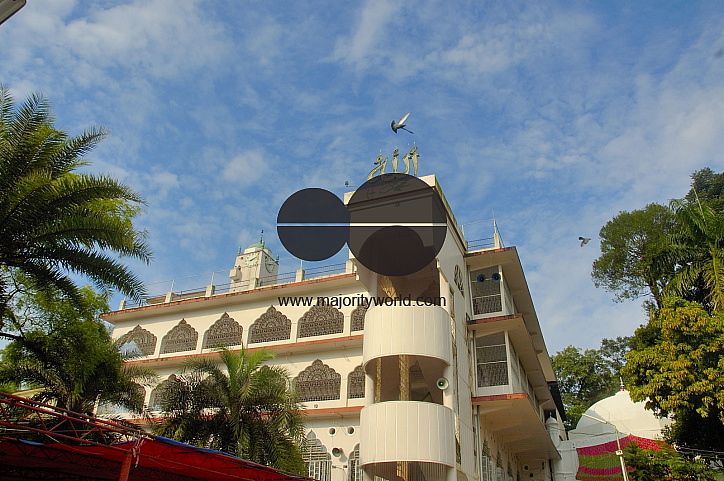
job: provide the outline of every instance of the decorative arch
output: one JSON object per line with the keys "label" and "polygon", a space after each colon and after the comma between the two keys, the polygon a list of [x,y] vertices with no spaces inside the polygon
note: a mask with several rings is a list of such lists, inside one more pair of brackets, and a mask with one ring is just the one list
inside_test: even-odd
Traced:
{"label": "decorative arch", "polygon": [[204,334],[202,345],[202,349],[224,346],[236,346],[242,344],[242,337],[243,329],[241,325],[228,315],[225,311],[224,314],[213,324],[209,328]]}
{"label": "decorative arch", "polygon": [[252,343],[267,342],[290,339],[291,335],[291,320],[271,306],[270,306],[265,313],[260,316],[249,328],[249,337],[248,344]]}
{"label": "decorative arch", "polygon": [[348,481],[363,481],[363,473],[362,468],[360,463],[359,448],[359,443],[355,445],[353,450],[349,456],[349,460]]}
{"label": "decorative arch", "polygon": [[301,448],[302,456],[308,470],[308,476],[313,479],[320,481],[330,481],[331,477],[332,463],[330,454],[320,440],[315,437],[312,431],[307,438],[303,438]]}
{"label": "decorative arch", "polygon": [[165,354],[195,350],[198,339],[198,332],[185,321],[183,318],[179,323],[170,330],[162,339],[161,344],[160,354]]}
{"label": "decorative arch", "polygon": [[151,392],[149,400],[148,405],[149,410],[154,411],[161,411],[161,404],[165,395],[165,389],[172,383],[177,381],[176,374],[171,374],[168,378],[156,386]]}
{"label": "decorative arch", "polygon": [[365,394],[365,372],[362,365],[358,365],[348,376],[348,399],[353,399],[364,398]]}
{"label": "decorative arch", "polygon": [[145,356],[149,356],[154,354],[157,340],[157,337],[153,334],[137,325],[134,329],[125,334],[118,339],[118,345],[121,347],[132,342],[136,345],[137,349]]}
{"label": "decorative arch", "polygon": [[325,364],[320,359],[316,359],[310,366],[305,369],[295,378],[294,383],[297,392],[302,402],[332,400],[336,400],[340,399],[341,384],[341,375]]}
{"label": "decorative arch", "polygon": [[364,323],[367,307],[363,305],[360,305],[352,311],[351,316],[351,332],[359,331],[364,330]]}
{"label": "decorative arch", "polygon": [[298,338],[318,336],[331,334],[342,333],[344,328],[344,314],[336,308],[328,305],[318,305],[310,308],[298,321]]}

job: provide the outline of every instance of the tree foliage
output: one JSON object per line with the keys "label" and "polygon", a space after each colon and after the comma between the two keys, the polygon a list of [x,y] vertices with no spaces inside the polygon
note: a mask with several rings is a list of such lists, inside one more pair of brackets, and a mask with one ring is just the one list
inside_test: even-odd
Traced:
{"label": "tree foliage", "polygon": [[635,299],[650,295],[658,308],[661,304],[663,288],[674,271],[674,264],[666,254],[670,244],[669,238],[676,228],[676,222],[672,211],[664,206],[652,202],[643,209],[630,212],[621,212],[610,221],[603,226],[599,234],[601,241],[601,255],[593,264],[592,278],[596,287],[602,287],[615,294],[614,300]]}
{"label": "tree foliage", "polygon": [[37,290],[27,290],[17,302],[23,308],[15,318],[20,334],[5,348],[0,366],[0,383],[11,383],[40,389],[33,399],[76,412],[91,414],[98,403],[118,404],[132,411],[141,412],[145,393],[139,383],[149,385],[155,380],[153,373],[143,368],[124,365],[122,355],[112,341],[109,331],[98,318],[100,314],[109,310],[106,294],[97,294],[89,287],[80,288],[78,301],[71,302],[57,291]]}
{"label": "tree foliage", "polygon": [[108,133],[101,127],[93,127],[76,136],[71,136],[54,126],[54,119],[47,101],[40,96],[32,95],[17,109],[8,89],[0,84],[0,324],[8,318],[11,299],[15,294],[12,279],[17,271],[30,279],[36,287],[57,289],[72,299],[79,299],[78,289],[70,274],[85,275],[99,287],[117,289],[130,297],[139,298],[143,292],[142,282],[125,266],[114,257],[118,255],[149,262],[151,254],[144,233],[135,229],[131,221],[143,200],[127,186],[109,177],[77,172],[79,168],[87,164],[84,158]]}
{"label": "tree foliage", "polygon": [[625,362],[625,356],[631,345],[631,338],[625,337],[619,337],[615,339],[603,339],[600,350],[588,349],[584,351],[574,346],[570,346],[556,353],[551,359],[559,384],[561,399],[566,410],[566,427],[570,429],[574,428],[583,413],[594,403],[615,393],[620,386],[619,379],[620,371]]}
{"label": "tree foliage", "polygon": [[648,400],[647,405],[659,416],[673,415],[674,422],[666,433],[668,441],[691,448],[724,451],[724,316],[720,313],[710,314],[698,304],[678,298],[666,298],[662,310],[653,314],[648,324],[640,327],[635,334],[636,347],[627,355],[628,361],[623,370],[630,380],[630,393],[633,400],[638,401]]}
{"label": "tree foliage", "polygon": [[703,285],[705,294],[701,304],[713,311],[722,311],[724,307],[724,214],[717,212],[710,205],[700,202],[698,198],[694,201],[672,200],[671,206],[676,215],[679,227],[677,232],[671,236],[671,256],[677,263],[676,273],[664,289],[666,293],[684,297],[699,285]]}
{"label": "tree foliage", "polygon": [[702,461],[690,459],[678,453],[670,447],[661,445],[661,450],[651,450],[639,448],[636,443],[629,443],[624,450],[624,459],[627,467],[635,468],[627,474],[631,481],[667,480],[674,481],[712,481],[716,479],[713,471]]}
{"label": "tree foliage", "polygon": [[154,427],[154,431],[158,434],[195,445],[220,450],[257,463],[267,465],[293,473],[306,474],[306,469],[298,447],[303,433],[304,414],[291,385],[288,373],[281,367],[264,365],[274,356],[270,351],[260,350],[251,353],[243,348],[236,353],[222,348],[220,355],[223,368],[210,359],[190,360],[181,374],[169,382],[162,395],[163,422]]}
{"label": "tree foliage", "polygon": [[692,182],[690,190],[685,197],[686,201],[691,202],[700,201],[708,204],[716,211],[721,213],[724,212],[724,172],[716,174],[708,167],[695,172],[691,176]]}

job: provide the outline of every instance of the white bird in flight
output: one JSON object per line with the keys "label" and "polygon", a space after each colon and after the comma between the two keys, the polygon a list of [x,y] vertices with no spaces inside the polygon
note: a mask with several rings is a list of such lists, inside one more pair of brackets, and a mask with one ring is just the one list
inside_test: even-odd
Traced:
{"label": "white bird in flight", "polygon": [[405,115],[397,122],[393,119],[391,123],[391,127],[394,132],[397,133],[397,130],[400,129],[404,130],[412,134],[414,133],[405,128],[405,123],[404,123],[410,114],[410,112],[409,112]]}
{"label": "white bird in flight", "polygon": [[579,240],[581,240],[581,242],[580,246],[582,247],[586,245],[590,240],[590,238],[579,237]]}

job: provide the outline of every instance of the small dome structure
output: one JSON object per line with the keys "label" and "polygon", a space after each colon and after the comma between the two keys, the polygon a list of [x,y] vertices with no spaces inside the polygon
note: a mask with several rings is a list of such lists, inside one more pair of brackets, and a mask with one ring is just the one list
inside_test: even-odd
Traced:
{"label": "small dome structure", "polygon": [[[665,418],[657,418],[651,410],[645,409],[645,402],[632,402],[628,390],[622,389],[615,394],[596,403],[590,407],[580,419],[575,430],[569,433],[571,439],[579,439],[585,436],[596,436],[615,433],[614,425],[622,435],[631,434],[640,437],[650,439],[660,439],[662,428],[671,422]],[[592,416],[594,420],[585,416]]]}
{"label": "small dome structure", "polygon": [[271,256],[272,256],[272,251],[265,244],[263,240],[263,232],[262,230],[262,234],[260,237],[259,242],[252,244],[243,251],[245,254],[248,253],[260,250],[264,250],[265,251]]}

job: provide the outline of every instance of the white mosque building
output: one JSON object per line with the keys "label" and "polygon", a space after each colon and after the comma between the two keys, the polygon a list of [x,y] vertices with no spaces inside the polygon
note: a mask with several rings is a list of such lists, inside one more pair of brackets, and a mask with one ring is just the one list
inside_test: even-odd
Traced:
{"label": "white mosque building", "polygon": [[[443,246],[432,262],[419,272],[398,278],[373,273],[353,257],[336,268],[280,273],[278,260],[262,241],[238,253],[228,278],[187,292],[170,291],[136,306],[126,303],[103,318],[115,326],[114,337],[136,345],[143,357],[132,361],[154,368],[163,380],[175,375],[188,357],[215,357],[214,344],[272,349],[277,357],[270,362],[285,366],[291,374],[307,413],[306,459],[310,476],[321,481],[493,481],[546,481],[562,479],[552,467],[561,464],[559,450],[565,436],[556,379],[516,247],[504,247],[496,231],[485,245],[467,242],[434,175],[420,178],[442,199],[447,231]],[[317,303],[318,298],[360,299],[377,296],[433,300],[437,302],[373,306]],[[145,392],[150,412],[157,411],[159,387]],[[280,298],[312,299],[307,305],[281,305]],[[395,203],[409,200],[397,197]]]}

